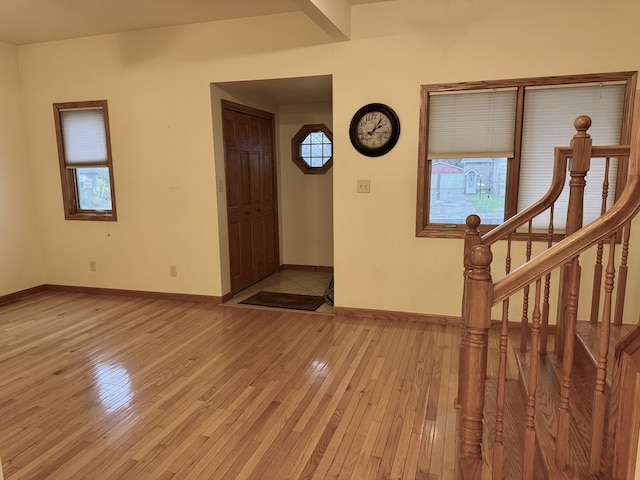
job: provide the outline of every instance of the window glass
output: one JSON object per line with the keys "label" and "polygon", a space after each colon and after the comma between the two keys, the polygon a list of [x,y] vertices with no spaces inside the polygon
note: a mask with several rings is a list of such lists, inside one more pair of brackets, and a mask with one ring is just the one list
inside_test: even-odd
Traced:
{"label": "window glass", "polygon": [[112,204],[110,192],[111,190],[110,186],[109,171],[108,167],[96,167],[92,168],[76,168],[79,203],[81,210],[86,210],[107,211],[112,210]]}
{"label": "window glass", "polygon": [[507,158],[471,158],[449,159],[433,159],[431,166],[431,182],[429,219],[431,223],[452,224],[463,224],[468,215],[474,213],[479,215],[485,223],[498,224],[504,222],[507,164]]}
{"label": "window glass", "polygon": [[321,131],[309,133],[303,140],[300,147],[301,148],[300,155],[302,159],[309,167],[316,168],[322,167],[332,158],[332,143],[325,133]]}
{"label": "window glass", "polygon": [[333,156],[332,139],[332,132],[323,124],[316,124],[312,125],[303,125],[292,139],[292,160],[300,169],[304,174],[324,174],[332,165]]}

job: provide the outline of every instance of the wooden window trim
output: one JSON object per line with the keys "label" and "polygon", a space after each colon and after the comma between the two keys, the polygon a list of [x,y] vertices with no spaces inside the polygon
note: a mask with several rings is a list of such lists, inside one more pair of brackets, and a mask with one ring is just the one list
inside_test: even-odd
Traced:
{"label": "wooden window trim", "polygon": [[[505,204],[505,219],[516,214],[520,171],[520,160],[522,140],[522,120],[524,112],[524,88],[529,87],[622,81],[626,83],[620,144],[629,144],[631,136],[632,109],[637,77],[636,71],[596,74],[569,75],[546,77],[536,77],[490,81],[479,81],[422,85],[420,95],[421,100],[420,111],[416,219],[416,237],[463,238],[466,225],[460,224],[445,225],[441,224],[428,224],[430,181],[428,151],[429,95],[436,92],[462,92],[470,90],[508,88],[516,87],[518,91],[516,111],[516,126],[514,152],[514,158],[509,159]],[[615,199],[619,197],[627,180],[628,160],[618,162],[618,179],[615,189]],[[479,229],[481,233],[485,233],[493,228],[493,225],[481,225]],[[547,240],[546,232],[534,235],[534,239]]]}
{"label": "wooden window trim", "polygon": [[302,126],[298,132],[294,136],[291,141],[292,160],[304,174],[324,174],[332,167],[333,155],[329,159],[322,167],[310,167],[300,154],[300,144],[310,133],[322,131],[329,139],[333,144],[332,132],[325,124],[307,124]]}
{"label": "wooden window trim", "polygon": [[[107,100],[55,103],[53,107],[61,181],[65,219],[70,220],[113,221],[117,220],[113,169],[111,149],[109,120]],[[107,159],[106,165],[109,174],[110,192],[112,208],[106,211],[79,209],[79,203],[77,177],[73,168],[67,168],[62,131],[61,111],[81,108],[101,108],[103,115],[105,132]]]}

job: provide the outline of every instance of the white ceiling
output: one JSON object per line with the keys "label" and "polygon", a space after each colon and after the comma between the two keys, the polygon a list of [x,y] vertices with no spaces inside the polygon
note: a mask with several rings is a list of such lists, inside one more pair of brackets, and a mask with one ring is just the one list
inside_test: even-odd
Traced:
{"label": "white ceiling", "polygon": [[[0,41],[17,45],[42,42],[168,26],[301,11],[295,0],[0,0]],[[346,0],[353,4],[373,3],[382,0]]]}

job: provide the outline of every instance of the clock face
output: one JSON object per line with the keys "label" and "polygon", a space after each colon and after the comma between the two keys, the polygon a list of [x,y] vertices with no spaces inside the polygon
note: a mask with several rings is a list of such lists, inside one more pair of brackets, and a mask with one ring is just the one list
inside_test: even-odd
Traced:
{"label": "clock face", "polygon": [[389,107],[383,104],[374,103],[363,106],[356,112],[352,119],[349,132],[351,141],[355,149],[362,154],[373,157],[384,155],[394,147],[399,137],[400,131],[400,123],[398,118],[394,111]]}
{"label": "clock face", "polygon": [[388,143],[391,139],[392,133],[392,126],[390,118],[380,111],[371,111],[360,118],[357,124],[357,135],[359,142],[362,146],[370,149],[374,149],[382,147]]}

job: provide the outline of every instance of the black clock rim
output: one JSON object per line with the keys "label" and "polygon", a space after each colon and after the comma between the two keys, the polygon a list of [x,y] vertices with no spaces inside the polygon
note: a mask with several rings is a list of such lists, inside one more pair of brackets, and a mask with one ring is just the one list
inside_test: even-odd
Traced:
{"label": "black clock rim", "polygon": [[[381,156],[387,153],[395,147],[400,135],[400,125],[399,118],[393,109],[385,104],[377,103],[370,103],[358,109],[352,118],[349,129],[349,137],[354,148],[360,153],[367,156],[374,157]],[[388,142],[384,145],[378,148],[368,148],[359,143],[357,135],[357,125],[360,118],[364,115],[373,111],[377,111],[386,115],[392,121],[392,133]]]}

